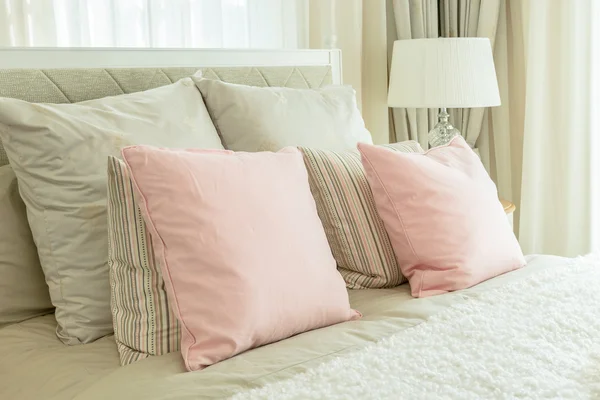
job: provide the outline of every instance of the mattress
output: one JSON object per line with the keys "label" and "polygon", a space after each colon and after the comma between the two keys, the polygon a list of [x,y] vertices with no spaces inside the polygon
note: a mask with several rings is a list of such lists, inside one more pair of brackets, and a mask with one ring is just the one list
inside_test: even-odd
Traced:
{"label": "mattress", "polygon": [[527,257],[528,263],[526,267],[492,279],[467,290],[421,299],[412,298],[407,284],[391,289],[349,290],[351,305],[363,314],[362,319],[304,333],[288,339],[252,350],[197,372],[186,372],[179,352],[150,358],[121,368],[113,336],[108,336],[88,345],[64,346],[55,336],[55,321],[53,315],[39,317],[0,329],[0,399],[176,399],[226,398],[238,392],[285,379],[314,367],[324,362],[405,329],[409,329],[448,307],[466,300],[475,293],[522,279],[533,273],[567,263],[569,259],[545,255]]}

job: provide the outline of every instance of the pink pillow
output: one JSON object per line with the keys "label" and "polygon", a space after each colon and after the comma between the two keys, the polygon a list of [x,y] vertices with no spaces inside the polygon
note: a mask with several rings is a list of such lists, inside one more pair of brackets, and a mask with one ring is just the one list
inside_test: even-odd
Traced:
{"label": "pink pillow", "polygon": [[466,288],[498,275],[518,268],[525,265],[524,257],[497,196],[497,190],[478,157],[461,137],[456,137],[450,144],[432,149],[423,154],[396,152],[366,144],[358,144],[368,181],[374,196],[376,206],[389,236],[402,274],[408,278],[413,296],[423,297]]}
{"label": "pink pillow", "polygon": [[218,153],[199,150],[188,151],[160,149],[146,146],[134,146],[123,149],[123,157],[131,171],[141,210],[152,237],[156,257],[160,264],[169,300],[182,327],[181,350],[187,370],[198,370],[252,348],[283,339],[302,332],[358,318],[361,314],[351,309],[344,281],[337,270],[309,188],[307,174],[301,153],[295,149],[285,149],[278,153]]}

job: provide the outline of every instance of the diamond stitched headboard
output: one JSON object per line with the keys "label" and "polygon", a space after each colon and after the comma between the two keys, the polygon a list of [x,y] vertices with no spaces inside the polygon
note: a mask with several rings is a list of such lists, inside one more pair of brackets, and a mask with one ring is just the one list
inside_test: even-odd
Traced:
{"label": "diamond stitched headboard", "polygon": [[[125,68],[103,69],[53,69],[47,70],[25,69],[0,69],[0,97],[9,97],[34,102],[59,103],[71,103],[116,95],[142,91],[166,85],[193,74],[201,69],[205,78],[216,79],[226,82],[256,86],[275,86],[295,88],[319,88],[332,83],[332,72],[330,66],[279,67],[228,67],[206,68]],[[8,158],[0,141],[0,166],[8,164]]]}

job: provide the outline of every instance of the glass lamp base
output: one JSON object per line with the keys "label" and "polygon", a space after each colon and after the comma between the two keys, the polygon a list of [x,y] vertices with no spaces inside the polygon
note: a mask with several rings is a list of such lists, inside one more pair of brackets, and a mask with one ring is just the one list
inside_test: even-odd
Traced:
{"label": "glass lamp base", "polygon": [[449,115],[444,108],[439,112],[438,117],[439,122],[435,126],[428,134],[428,140],[431,147],[435,147],[447,144],[456,136],[460,135],[460,132],[449,123],[448,119]]}

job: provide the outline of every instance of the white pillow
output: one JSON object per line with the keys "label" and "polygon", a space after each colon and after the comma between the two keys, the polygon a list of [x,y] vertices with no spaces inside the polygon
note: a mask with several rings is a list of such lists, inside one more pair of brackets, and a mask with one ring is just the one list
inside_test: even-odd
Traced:
{"label": "white pillow", "polygon": [[121,148],[128,145],[139,144],[178,148],[193,147],[223,149],[220,140],[203,103],[201,96],[191,79],[187,78],[170,85],[142,92],[100,99],[74,104],[35,104],[13,99],[0,98],[0,135],[17,178],[50,292],[51,299],[56,308],[57,334],[62,341],[68,344],[87,343],[112,332],[109,280],[107,261],[107,159],[109,155],[120,157]]}
{"label": "white pillow", "polygon": [[209,112],[226,148],[237,151],[277,151],[286,146],[300,146],[340,151],[356,148],[357,142],[372,143],[371,135],[366,129],[356,102],[355,91],[349,86],[331,86],[320,89],[296,89],[277,87],[256,87],[233,84],[193,76],[194,80],[201,92]]}

